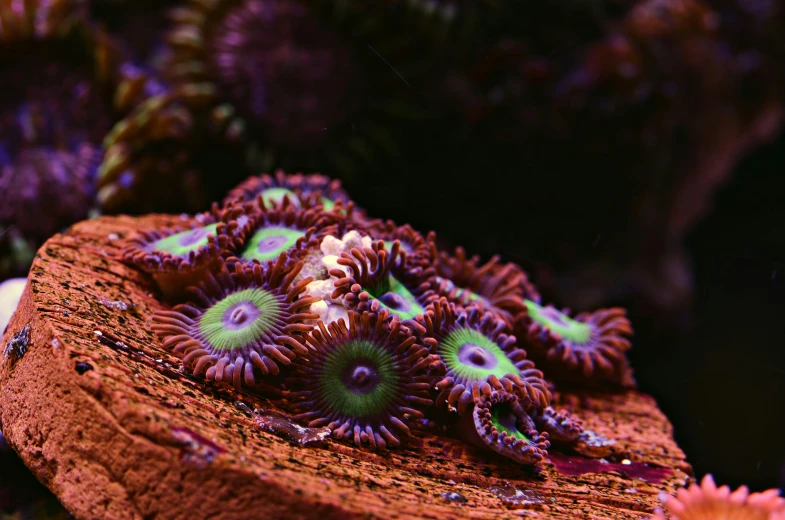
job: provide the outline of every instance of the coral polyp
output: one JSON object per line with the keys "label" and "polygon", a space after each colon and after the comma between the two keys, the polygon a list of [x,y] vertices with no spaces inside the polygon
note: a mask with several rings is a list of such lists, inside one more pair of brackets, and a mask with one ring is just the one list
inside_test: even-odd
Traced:
{"label": "coral polyp", "polygon": [[558,380],[576,382],[580,384],[609,384],[624,387],[634,386],[634,380],[625,354],[631,347],[632,328],[624,310],[619,308],[604,309],[590,313],[582,313],[572,317],[550,305],[544,306],[526,299],[526,311],[516,318],[516,329],[518,337],[528,347],[533,358],[540,362],[550,376]]}
{"label": "coral polyp", "polygon": [[[771,489],[758,493],[750,493],[747,487],[743,486],[731,492],[728,486],[717,487],[711,475],[705,475],[700,484],[692,484],[688,489],[680,489],[675,497],[664,494],[660,496],[671,520],[778,520],[785,518],[785,499],[779,496],[779,490]],[[658,509],[650,520],[665,520],[666,516],[663,511]]]}
{"label": "coral polyp", "polygon": [[321,174],[286,174],[281,170],[277,170],[273,176],[265,174],[259,176],[251,177],[231,191],[224,201],[225,204],[240,201],[252,201],[261,196],[267,205],[282,204],[284,197],[288,197],[293,204],[300,205],[300,198],[316,195],[318,201],[326,211],[332,211],[338,202],[344,205],[350,201],[348,194],[342,189],[340,181],[331,179]]}
{"label": "coral polyp", "polygon": [[231,265],[240,262],[265,262],[277,259],[283,253],[293,262],[304,257],[308,250],[318,248],[321,238],[338,232],[334,219],[315,208],[298,208],[287,196],[280,205],[268,206],[260,193],[256,203],[248,202],[241,206],[242,215],[237,219],[245,222],[242,234],[246,239],[237,252],[237,256],[231,256],[226,261]]}
{"label": "coral polyp", "polygon": [[425,312],[425,306],[434,293],[431,289],[430,270],[419,267],[407,269],[400,254],[400,242],[394,243],[391,251],[386,250],[383,241],[377,241],[369,248],[353,248],[349,253],[343,252],[336,262],[341,268],[330,269],[329,273],[336,278],[332,298],[341,298],[348,309],[377,311],[383,309],[400,318],[405,324],[418,328],[414,319]]}
{"label": "coral polyp", "polygon": [[427,371],[430,360],[427,349],[406,333],[397,317],[389,321],[387,310],[378,313],[362,312],[349,312],[349,326],[342,320],[326,325],[322,322],[304,339],[313,350],[295,362],[296,371],[291,380],[294,389],[289,396],[297,413],[294,418],[312,427],[327,426],[334,437],[352,439],[357,446],[366,444],[379,449],[400,444],[400,436],[409,434],[411,421],[423,417],[423,409],[433,403],[428,396],[430,381]]}
{"label": "coral polyp", "polygon": [[231,249],[238,238],[235,233],[238,227],[236,221],[220,222],[220,218],[228,213],[220,214],[215,208],[212,213],[204,214],[184,225],[170,228],[141,231],[129,239],[123,253],[123,260],[134,265],[152,276],[168,301],[175,301],[184,296],[186,287],[195,285],[219,265],[223,254]]}
{"label": "coral polyp", "polygon": [[573,416],[568,411],[562,410],[558,412],[550,406],[541,411],[535,411],[531,413],[531,417],[538,429],[548,433],[551,439],[558,442],[573,443],[578,440],[585,430],[581,421]]}
{"label": "coral polyp", "polygon": [[440,393],[436,404],[446,405],[460,414],[466,413],[472,403],[490,395],[493,391],[515,394],[526,409],[542,409],[550,403],[551,396],[542,375],[526,357],[526,352],[516,347],[515,337],[506,333],[506,324],[491,313],[473,307],[468,310],[460,310],[452,303],[443,298],[434,302],[426,314],[418,318],[424,328],[423,343],[437,356],[445,375],[434,385]]}
{"label": "coral polyp", "polygon": [[497,255],[484,264],[480,264],[479,256],[468,257],[463,247],[457,247],[453,256],[443,251],[438,253],[435,265],[439,281],[438,289],[440,294],[463,306],[474,304],[494,312],[510,325],[515,315],[523,310],[525,298],[539,300],[540,296],[524,271],[516,265],[511,263],[503,264]]}
{"label": "coral polyp", "polygon": [[513,394],[493,392],[478,399],[471,413],[463,416],[461,426],[461,435],[469,441],[481,448],[488,448],[521,464],[533,464],[543,459],[547,454],[547,450],[550,446],[547,433],[538,432],[534,423]]}
{"label": "coral polyp", "polygon": [[302,266],[300,262],[286,275],[283,269],[285,262],[282,258],[264,269],[259,263],[249,267],[238,265],[231,274],[224,264],[215,274],[208,274],[198,286],[191,288],[191,297],[188,302],[177,305],[173,310],[158,310],[153,316],[152,327],[161,339],[164,347],[183,355],[183,365],[193,374],[211,380],[230,383],[238,390],[244,385],[252,387],[257,384],[258,377],[279,374],[281,365],[290,365],[295,357],[309,352],[301,336],[313,328],[304,322],[316,317],[307,310],[316,299],[301,295],[309,279],[292,286],[293,281]]}
{"label": "coral polyp", "polygon": [[434,260],[434,234],[422,235],[407,224],[399,225],[392,221],[372,220],[367,225],[370,235],[376,240],[383,240],[386,249],[391,251],[395,240],[400,242],[399,251],[404,260],[407,267],[425,267],[431,265]]}

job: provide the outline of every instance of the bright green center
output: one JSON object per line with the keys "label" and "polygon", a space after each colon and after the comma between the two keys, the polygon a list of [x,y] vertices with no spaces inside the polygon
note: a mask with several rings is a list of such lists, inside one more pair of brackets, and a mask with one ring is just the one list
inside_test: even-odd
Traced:
{"label": "bright green center", "polygon": [[242,254],[242,258],[248,260],[256,259],[262,262],[275,259],[279,256],[281,252],[287,251],[295,246],[298,239],[305,236],[305,232],[280,226],[272,226],[261,228],[255,232]]}
{"label": "bright green center", "polygon": [[586,344],[591,338],[591,327],[584,323],[574,320],[565,314],[551,307],[544,307],[530,300],[524,300],[529,316],[536,322],[554,332],[558,334],[563,338],[576,344]]}
{"label": "bright green center", "polygon": [[491,421],[494,427],[500,432],[505,431],[509,435],[515,438],[530,442],[530,439],[520,431],[517,425],[517,419],[510,409],[508,405],[500,405],[491,407]]}
{"label": "bright green center", "polygon": [[288,189],[279,187],[273,187],[262,191],[261,196],[266,206],[280,205],[282,203],[285,196],[289,197],[290,202],[296,206],[300,206],[299,200],[294,192]]}
{"label": "bright green center", "polygon": [[153,251],[165,252],[180,257],[186,257],[188,254],[201,248],[208,244],[208,236],[216,234],[217,223],[193,229],[174,234],[156,241],[150,246]]}
{"label": "bright green center", "polygon": [[333,411],[347,417],[364,418],[382,415],[394,400],[399,386],[399,377],[393,357],[388,351],[373,342],[365,340],[353,340],[330,349],[323,363],[320,379],[320,386],[324,399]]}
{"label": "bright green center", "polygon": [[465,295],[471,301],[479,301],[488,304],[488,300],[484,297],[474,292],[467,289],[461,289],[458,294],[458,298],[462,298]]}
{"label": "bright green center", "polygon": [[326,197],[321,197],[320,201],[321,201],[324,210],[326,211],[330,211],[334,208],[335,204],[336,203],[332,200]]}
{"label": "bright green center", "polygon": [[[400,241],[400,250],[408,254],[412,253],[411,247],[402,241]],[[386,251],[392,251],[392,249],[394,242],[393,240],[383,240]]]}
{"label": "bright green center", "polygon": [[403,320],[409,320],[425,312],[412,293],[407,288],[391,275],[387,275],[387,279],[382,283],[377,284],[374,288],[366,289],[372,297],[377,299],[383,307]]}
{"label": "bright green center", "polygon": [[229,351],[245,347],[257,341],[270,332],[281,313],[280,303],[272,293],[260,288],[252,288],[243,290],[229,295],[215,304],[202,315],[199,321],[199,330],[205,339],[214,350],[221,351]]}
{"label": "bright green center", "polygon": [[492,375],[501,378],[511,374],[519,375],[519,371],[513,363],[496,343],[478,331],[464,327],[460,327],[453,330],[444,337],[438,347],[440,355],[445,362],[448,368],[460,381],[483,381]]}

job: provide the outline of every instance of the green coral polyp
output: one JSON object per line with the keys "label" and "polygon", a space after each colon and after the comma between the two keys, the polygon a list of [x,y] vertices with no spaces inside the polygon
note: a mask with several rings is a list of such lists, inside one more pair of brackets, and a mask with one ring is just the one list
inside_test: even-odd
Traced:
{"label": "green coral polyp", "polygon": [[423,332],[423,342],[439,359],[433,370],[444,375],[434,386],[440,392],[436,402],[463,416],[477,400],[494,392],[515,395],[526,409],[543,408],[549,404],[551,396],[542,374],[526,356],[526,352],[516,347],[516,338],[508,334],[506,324],[493,314],[477,307],[459,308],[444,296],[429,305],[427,313],[417,318]]}
{"label": "green coral polyp", "polygon": [[241,256],[246,260],[257,260],[261,262],[275,259],[283,252],[289,251],[296,246],[299,239],[305,237],[306,232],[281,226],[270,226],[259,229],[255,232]]}
{"label": "green coral polyp", "polygon": [[515,396],[504,392],[494,392],[476,400],[472,413],[465,416],[460,422],[461,432],[468,441],[482,448],[488,448],[521,464],[532,464],[544,459],[550,446],[547,434],[540,433],[529,415]]}
{"label": "green coral polyp", "polygon": [[311,278],[293,283],[304,265],[301,261],[289,266],[283,255],[278,260],[267,264],[237,265],[230,272],[226,263],[222,261],[215,271],[207,271],[202,282],[190,288],[188,300],[170,309],[159,309],[153,314],[151,327],[161,340],[164,348],[182,355],[184,369],[195,376],[218,382],[231,384],[239,391],[243,385],[256,386],[260,377],[279,374],[281,365],[288,365],[299,355],[307,355],[308,349],[302,342],[302,336],[312,330],[310,321],[319,317],[308,310],[318,299],[303,293]]}
{"label": "green coral polyp", "polygon": [[218,223],[202,227],[188,230],[177,233],[153,242],[150,246],[151,251],[165,252],[177,256],[184,257],[208,244],[208,236],[216,234]]}
{"label": "green coral polyp", "polygon": [[290,379],[291,389],[287,398],[297,413],[294,419],[310,427],[328,427],[335,439],[352,439],[357,446],[367,444],[376,449],[400,444],[399,436],[410,434],[409,422],[423,417],[422,408],[433,405],[428,393],[433,381],[428,374],[428,368],[434,361],[427,351],[398,319],[382,309],[378,312],[348,313],[348,324],[343,318],[326,324],[319,320],[316,329],[304,338],[311,349],[307,355],[294,361],[296,370]]}
{"label": "green coral polyp", "polygon": [[577,344],[584,344],[589,342],[592,334],[592,330],[590,326],[584,323],[576,321],[565,314],[551,307],[544,307],[530,300],[524,300],[528,313],[532,320],[549,329],[551,332],[559,334],[562,338]]}
{"label": "green coral polyp", "polygon": [[512,425],[509,417],[513,416],[509,406],[503,404],[492,407],[490,413],[491,415],[490,420],[492,425],[500,432],[506,432],[508,436],[527,442],[532,442],[519,428],[517,424]]}
{"label": "green coral polyp", "polygon": [[333,410],[344,415],[362,418],[377,416],[393,403],[399,384],[399,378],[392,355],[381,347],[370,341],[357,340],[351,341],[331,350],[326,356],[321,379],[321,388],[327,402]]}
{"label": "green coral polyp", "polygon": [[484,381],[491,375],[502,378],[508,375],[519,375],[519,371],[499,346],[482,333],[472,329],[462,327],[453,330],[447,334],[439,344],[439,353],[446,364],[457,376],[466,381]]}
{"label": "green coral polyp", "polygon": [[378,299],[382,307],[386,309],[392,314],[396,315],[403,321],[414,319],[418,315],[422,315],[425,311],[411,292],[392,275],[388,275],[388,279],[381,289],[373,290],[367,290],[371,297]]}
{"label": "green coral polyp", "polygon": [[199,330],[216,351],[230,351],[242,348],[252,344],[269,333],[281,315],[280,304],[274,295],[263,289],[247,289],[231,294],[218,302],[204,313],[199,320]]}
{"label": "green coral polyp", "polygon": [[273,206],[282,204],[285,197],[288,197],[291,203],[299,208],[300,202],[294,191],[284,188],[278,187],[273,187],[263,190],[260,195],[265,204],[269,206]]}
{"label": "green coral polyp", "polygon": [[331,211],[335,207],[335,203],[333,200],[326,197],[322,197],[321,196],[320,201],[325,211]]}

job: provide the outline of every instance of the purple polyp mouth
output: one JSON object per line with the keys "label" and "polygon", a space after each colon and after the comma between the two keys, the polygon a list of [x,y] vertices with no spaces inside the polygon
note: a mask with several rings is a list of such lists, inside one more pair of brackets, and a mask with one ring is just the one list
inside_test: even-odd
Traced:
{"label": "purple polyp mouth", "polygon": [[202,228],[197,228],[188,233],[182,235],[178,240],[179,245],[185,247],[190,246],[200,241],[206,237],[208,233],[206,229]]}
{"label": "purple polyp mouth", "polygon": [[539,310],[540,314],[544,316],[548,320],[559,325],[566,326],[569,324],[564,320],[563,314],[559,311],[553,308],[546,307]]}
{"label": "purple polyp mouth", "polygon": [[359,361],[347,367],[344,373],[343,382],[348,390],[355,394],[362,395],[372,392],[378,385],[380,381],[378,372],[371,366],[362,361]]}
{"label": "purple polyp mouth", "polygon": [[261,240],[258,245],[258,253],[264,253],[275,252],[288,241],[287,237],[280,235],[274,236],[267,237]]}
{"label": "purple polyp mouth", "polygon": [[253,324],[256,319],[262,315],[259,310],[252,302],[239,302],[228,309],[224,314],[221,321],[227,330],[235,331],[243,329]]}
{"label": "purple polyp mouth", "polygon": [[498,363],[497,358],[491,353],[481,346],[471,343],[465,343],[459,348],[458,359],[462,364],[485,370],[491,370],[495,368]]}
{"label": "purple polyp mouth", "polygon": [[392,292],[388,292],[383,294],[379,299],[384,305],[391,309],[398,311],[405,312],[409,312],[411,309],[411,304],[404,298],[400,295],[396,293]]}
{"label": "purple polyp mouth", "polygon": [[240,215],[236,220],[237,225],[239,229],[241,229],[245,227],[248,223],[250,221],[250,217],[247,215]]}
{"label": "purple polyp mouth", "polygon": [[501,424],[507,431],[512,432],[520,431],[518,425],[518,418],[511,410],[508,406],[502,406],[497,410],[496,414],[496,418],[499,424]]}

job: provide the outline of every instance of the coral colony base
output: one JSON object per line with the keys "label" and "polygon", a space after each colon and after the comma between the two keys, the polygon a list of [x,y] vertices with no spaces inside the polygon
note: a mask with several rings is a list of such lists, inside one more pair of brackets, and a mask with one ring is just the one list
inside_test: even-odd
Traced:
{"label": "coral colony base", "polygon": [[[272,395],[302,426],[327,429],[333,437],[378,450],[403,444],[413,429],[437,427],[465,441],[524,465],[538,464],[554,446],[592,457],[603,457],[613,440],[598,437],[567,411],[551,408],[553,390],[565,386],[625,390],[635,385],[626,355],[633,331],[623,309],[607,309],[574,315],[542,302],[537,289],[519,266],[494,258],[484,264],[459,248],[453,253],[437,249],[434,232],[423,235],[410,227],[370,218],[353,203],[337,182],[323,176],[279,173],[252,178],[231,192],[224,202],[178,228],[142,230],[128,240],[123,260],[149,274],[158,284],[163,307],[152,316],[152,328],[166,348],[182,356],[183,370],[208,381],[232,385],[235,389]],[[774,491],[750,495],[744,488],[732,494],[725,488],[716,488],[710,480],[663,502],[673,518],[696,519],[708,518],[782,519],[783,502]]]}

